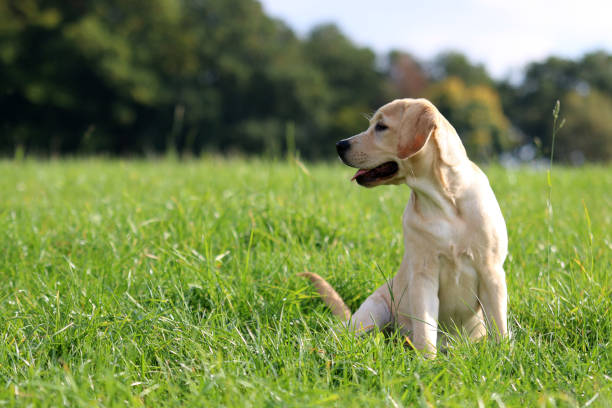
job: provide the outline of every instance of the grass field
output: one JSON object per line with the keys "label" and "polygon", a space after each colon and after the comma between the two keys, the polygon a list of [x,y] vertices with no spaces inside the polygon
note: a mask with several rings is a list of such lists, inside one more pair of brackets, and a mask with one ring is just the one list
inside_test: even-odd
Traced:
{"label": "grass field", "polygon": [[101,160],[0,162],[0,406],[448,406],[612,406],[612,234],[612,168],[552,169],[552,217],[546,214],[548,191],[546,171],[486,169],[508,223],[511,253],[506,263],[512,340],[501,344],[486,341],[474,344],[459,341],[446,353],[429,362],[405,348],[399,334],[355,337],[342,333],[336,336],[329,328],[335,322],[307,281],[294,275],[307,269],[327,277],[353,310],[398,267],[402,255],[400,217],[409,195],[408,187],[361,188],[347,181],[353,172],[340,164],[299,166],[280,162],[209,159],[197,161],[119,161]]}

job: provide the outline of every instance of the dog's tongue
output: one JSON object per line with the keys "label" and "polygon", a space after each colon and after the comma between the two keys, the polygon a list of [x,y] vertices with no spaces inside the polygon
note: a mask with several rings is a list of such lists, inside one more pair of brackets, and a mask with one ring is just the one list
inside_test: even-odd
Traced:
{"label": "dog's tongue", "polygon": [[359,176],[368,172],[370,170],[364,169],[359,169],[354,175],[351,180],[352,181],[356,179]]}

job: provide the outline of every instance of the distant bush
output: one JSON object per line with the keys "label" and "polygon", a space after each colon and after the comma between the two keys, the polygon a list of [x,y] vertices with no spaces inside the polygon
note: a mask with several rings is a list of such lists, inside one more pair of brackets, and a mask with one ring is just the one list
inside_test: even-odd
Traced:
{"label": "distant bush", "polygon": [[[604,110],[612,96],[612,56],[603,52],[591,53],[576,61],[554,58],[528,65],[524,79],[518,83],[493,80],[481,64],[474,64],[458,51],[444,52],[429,62],[420,61],[402,50],[377,57],[371,49],[355,45],[332,23],[316,27],[302,39],[281,21],[268,17],[256,0],[133,0],[70,0],[0,0],[0,109],[3,115],[0,125],[0,153],[81,154],[128,154],[161,153],[169,150],[199,154],[202,150],[283,156],[290,138],[304,157],[314,159],[334,156],[334,141],[353,135],[366,126],[365,116],[392,98],[430,96],[458,130],[473,158],[488,159],[515,145],[510,129],[517,129],[527,143],[539,141],[545,155],[551,143],[550,108],[557,99],[568,97],[567,128],[584,139],[579,143],[560,134],[558,159],[568,160],[572,151],[588,160],[610,160],[610,142]],[[581,109],[579,100],[594,108],[591,113]]]}
{"label": "distant bush", "polygon": [[569,93],[565,99],[564,112],[566,123],[559,133],[555,150],[556,156],[561,160],[581,164],[585,159],[601,161],[608,161],[612,159],[612,99],[601,92],[590,91],[583,95],[576,92]]}

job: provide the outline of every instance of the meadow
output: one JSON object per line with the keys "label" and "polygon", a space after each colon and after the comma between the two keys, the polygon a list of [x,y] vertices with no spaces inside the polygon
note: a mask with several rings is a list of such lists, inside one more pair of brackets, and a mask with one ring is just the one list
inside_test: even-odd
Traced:
{"label": "meadow", "polygon": [[0,161],[0,407],[23,406],[254,406],[491,406],[580,406],[603,407],[612,405],[612,194],[612,167],[552,168],[550,189],[545,169],[485,167],[503,211],[509,230],[509,256],[505,265],[509,290],[509,316],[513,339],[499,343],[484,341],[474,344],[458,339],[432,362],[407,348],[398,332],[360,337],[331,331],[335,321],[307,281],[295,275],[308,269],[329,279],[353,310],[399,266],[402,253],[401,213],[411,191],[405,185],[364,189],[348,181],[354,171],[338,163],[301,165],[295,162],[209,158],[197,160],[107,160]]}

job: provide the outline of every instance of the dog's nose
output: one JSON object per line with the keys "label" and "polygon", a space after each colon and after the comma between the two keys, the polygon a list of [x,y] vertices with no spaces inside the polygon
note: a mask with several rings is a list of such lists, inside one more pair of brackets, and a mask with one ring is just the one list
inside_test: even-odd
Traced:
{"label": "dog's nose", "polygon": [[341,157],[350,147],[350,143],[348,140],[344,139],[336,143],[336,146],[338,154]]}

